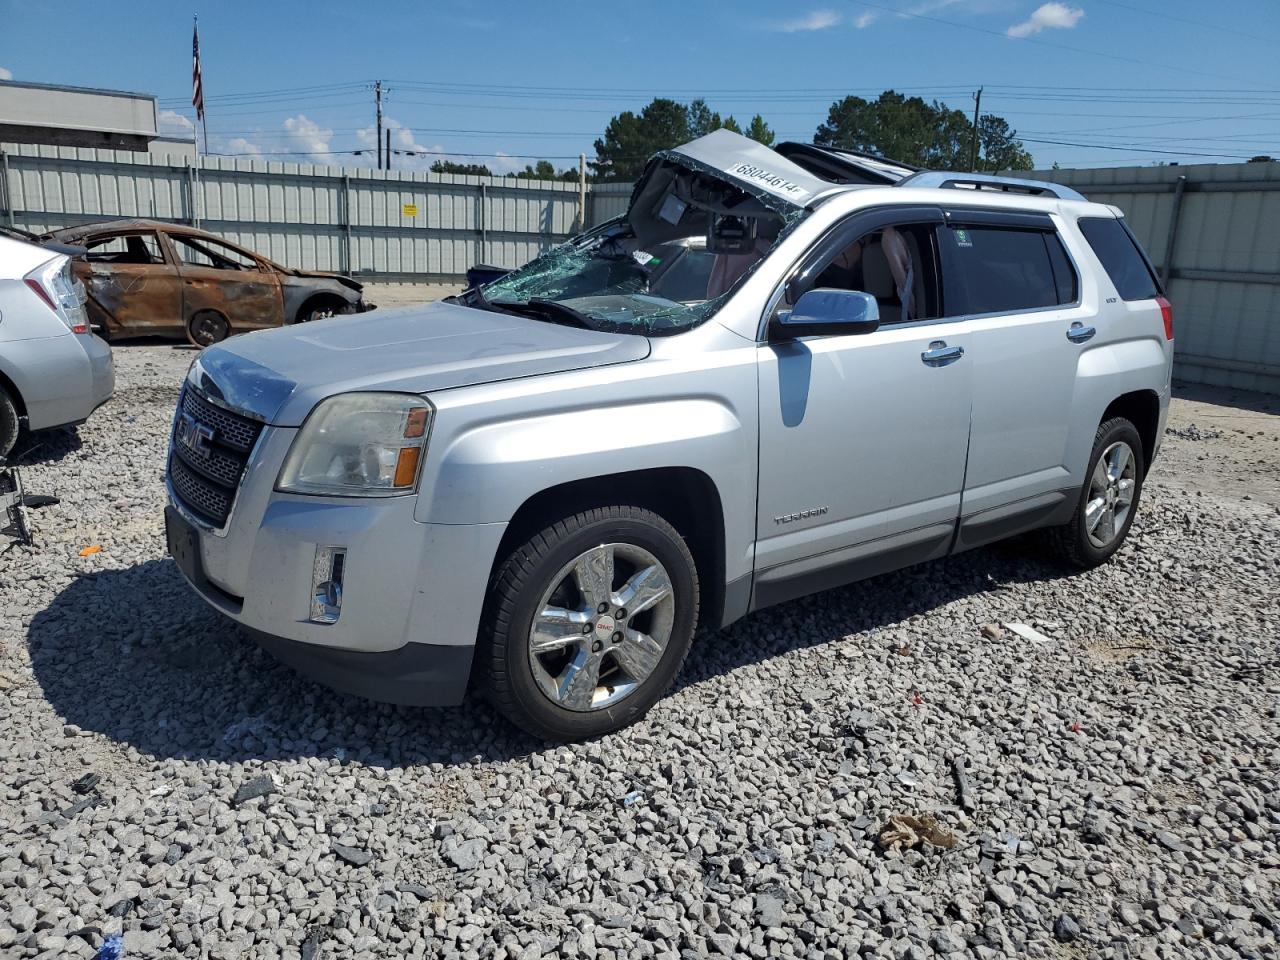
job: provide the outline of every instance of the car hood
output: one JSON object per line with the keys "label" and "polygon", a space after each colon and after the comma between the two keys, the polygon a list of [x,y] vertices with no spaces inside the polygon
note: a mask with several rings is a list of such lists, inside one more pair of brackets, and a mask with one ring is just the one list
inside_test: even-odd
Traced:
{"label": "car hood", "polygon": [[241,335],[201,352],[187,378],[216,399],[280,426],[299,426],[317,402],[338,393],[367,390],[420,393],[638,360],[647,356],[651,346],[643,336],[598,332],[548,323],[519,316],[438,302],[432,304],[322,320]]}
{"label": "car hood", "polygon": [[281,268],[286,275],[304,279],[319,279],[335,281],[357,292],[363,291],[363,284],[345,275],[329,272],[306,270],[291,268]]}

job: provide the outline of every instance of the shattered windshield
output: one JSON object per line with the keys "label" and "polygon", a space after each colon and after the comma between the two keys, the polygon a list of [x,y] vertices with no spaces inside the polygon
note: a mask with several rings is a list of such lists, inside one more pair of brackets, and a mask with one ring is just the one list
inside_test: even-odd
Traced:
{"label": "shattered windshield", "polygon": [[696,163],[668,154],[653,163],[638,186],[626,215],[546,252],[523,267],[465,295],[463,301],[474,307],[515,312],[544,320],[600,330],[655,335],[678,333],[702,322],[718,310],[738,284],[768,256],[782,235],[807,215],[802,208],[749,192]]}

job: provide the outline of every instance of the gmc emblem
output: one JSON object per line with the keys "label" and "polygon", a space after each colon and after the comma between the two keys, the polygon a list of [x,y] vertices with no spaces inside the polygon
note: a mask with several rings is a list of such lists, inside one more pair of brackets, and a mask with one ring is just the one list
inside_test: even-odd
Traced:
{"label": "gmc emblem", "polygon": [[214,437],[214,429],[200,423],[189,414],[183,412],[178,419],[176,433],[176,438],[184,447],[206,459],[211,455],[212,450],[210,445]]}

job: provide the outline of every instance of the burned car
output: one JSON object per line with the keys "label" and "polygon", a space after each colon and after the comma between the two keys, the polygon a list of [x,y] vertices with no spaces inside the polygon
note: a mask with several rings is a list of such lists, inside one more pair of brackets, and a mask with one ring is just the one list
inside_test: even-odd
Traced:
{"label": "burned car", "polygon": [[188,226],[137,219],[81,225],[47,233],[41,240],[81,246],[87,251],[76,259],[74,270],[88,292],[87,308],[91,323],[106,340],[142,336],[185,337],[196,346],[209,346],[233,334],[372,309],[363,299],[361,283],[337,274],[290,269],[208,232]]}

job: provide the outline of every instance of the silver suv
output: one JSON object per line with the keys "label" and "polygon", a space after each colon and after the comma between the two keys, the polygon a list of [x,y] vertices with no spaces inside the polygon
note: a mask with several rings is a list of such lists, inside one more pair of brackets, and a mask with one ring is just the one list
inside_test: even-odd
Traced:
{"label": "silver suv", "polygon": [[641,717],[674,681],[700,623],[713,629],[776,603],[1039,528],[1069,561],[1085,567],[1103,563],[1125,540],[1166,420],[1173,349],[1170,311],[1155,274],[1118,212],[1051,183],[910,170],[852,153],[789,143],[772,150],[723,130],[652,158],[623,216],[546,253],[513,273],[445,302],[246,335],[203,352],[192,366],[179,401],[167,471],[169,550],[196,591],[289,664],[343,691],[404,704],[457,704],[471,682],[517,724],[543,738],[576,739],[612,731]]}

